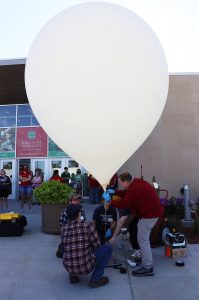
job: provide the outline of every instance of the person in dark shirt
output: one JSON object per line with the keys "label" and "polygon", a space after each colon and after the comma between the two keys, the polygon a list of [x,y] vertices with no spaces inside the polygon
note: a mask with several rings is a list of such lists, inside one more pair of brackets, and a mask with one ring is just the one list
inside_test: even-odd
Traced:
{"label": "person in dark shirt", "polygon": [[9,177],[10,176],[7,176],[5,171],[3,168],[0,172],[0,201],[1,211],[3,211],[3,206],[5,206],[5,209],[8,210],[8,203],[7,199],[10,192],[11,181]]}
{"label": "person in dark shirt", "polygon": [[110,205],[110,203],[106,203],[104,200],[104,204],[98,207],[94,210],[93,217],[93,224],[96,229],[98,234],[100,238],[101,243],[103,244],[112,237],[114,231],[116,226],[117,220],[117,212],[115,208]]}
{"label": "person in dark shirt", "polygon": [[69,184],[70,174],[68,171],[68,168],[66,167],[65,166],[64,171],[61,175],[61,177],[64,181],[64,183]]}

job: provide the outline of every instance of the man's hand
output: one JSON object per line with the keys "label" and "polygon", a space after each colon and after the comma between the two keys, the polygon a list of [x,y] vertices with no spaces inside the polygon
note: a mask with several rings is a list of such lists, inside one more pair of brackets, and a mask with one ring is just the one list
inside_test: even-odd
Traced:
{"label": "man's hand", "polygon": [[106,203],[109,203],[111,200],[110,194],[106,191],[102,194],[102,196]]}
{"label": "man's hand", "polygon": [[111,189],[109,189],[105,191],[112,195],[115,194],[115,190]]}

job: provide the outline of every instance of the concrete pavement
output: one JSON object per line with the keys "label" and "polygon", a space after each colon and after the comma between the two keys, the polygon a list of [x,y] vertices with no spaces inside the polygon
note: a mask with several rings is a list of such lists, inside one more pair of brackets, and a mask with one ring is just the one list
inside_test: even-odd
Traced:
{"label": "concrete pavement", "polygon": [[[131,275],[132,270],[129,266],[127,274],[120,274],[119,270],[112,268],[107,268],[105,273],[110,279],[110,283],[106,286],[95,289],[90,289],[87,284],[90,277],[84,277],[79,284],[71,285],[68,281],[68,276],[62,265],[62,259],[56,258],[55,253],[60,240],[59,236],[48,235],[41,232],[41,219],[40,206],[33,206],[34,214],[25,213],[28,223],[24,233],[21,237],[0,237],[0,255],[1,259],[0,286],[0,300],[56,300],[69,299],[80,300],[100,299],[113,300],[122,299],[127,300],[131,299],[136,300],[174,300],[178,299],[183,300],[194,300],[199,298],[199,286],[198,282],[199,274],[199,245],[188,245],[188,257],[184,258],[185,263],[185,267],[176,267],[173,259],[167,258],[164,254],[164,247],[153,249],[154,264],[155,268],[155,277],[136,278]],[[118,243],[115,247],[114,256],[119,259],[125,262],[128,252],[123,249],[118,249]],[[91,220],[92,212],[96,206],[85,203],[83,205],[86,212],[87,218]],[[10,200],[10,209],[18,210],[18,203]],[[128,243],[123,241],[125,250],[128,246]],[[124,262],[123,266],[127,266]]]}

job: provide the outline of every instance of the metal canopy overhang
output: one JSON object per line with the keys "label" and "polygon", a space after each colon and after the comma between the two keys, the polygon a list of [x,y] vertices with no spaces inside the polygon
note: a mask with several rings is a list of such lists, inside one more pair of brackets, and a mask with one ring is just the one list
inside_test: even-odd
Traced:
{"label": "metal canopy overhang", "polygon": [[11,60],[0,60],[0,105],[19,104],[29,103],[28,102],[28,101],[25,88],[24,76],[25,64],[26,60],[24,59],[15,59]]}

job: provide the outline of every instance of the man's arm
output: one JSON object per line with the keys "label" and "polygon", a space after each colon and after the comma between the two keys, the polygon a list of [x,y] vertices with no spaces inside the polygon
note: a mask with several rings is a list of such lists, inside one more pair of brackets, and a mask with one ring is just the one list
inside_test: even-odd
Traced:
{"label": "man's arm", "polygon": [[[133,215],[135,213],[133,209],[133,205],[135,197],[135,195],[134,191],[131,186],[131,190],[129,190],[125,191],[125,193],[123,197],[119,200],[114,200],[114,196],[111,202],[111,205],[114,207],[123,209],[128,208],[129,208],[133,211]],[[116,192],[116,195],[118,195],[118,192]]]}
{"label": "man's arm", "polygon": [[114,231],[117,224],[116,220],[115,222],[114,220],[111,224],[110,228],[112,231],[113,232]]}
{"label": "man's arm", "polygon": [[108,241],[112,243],[116,240],[115,239],[120,232],[121,229],[125,221],[127,220],[128,216],[128,215],[126,216],[122,216],[118,222],[117,221],[117,225],[116,228],[112,237],[112,238]]}

